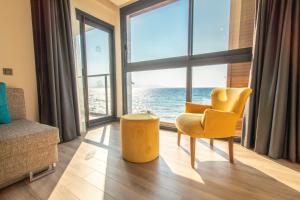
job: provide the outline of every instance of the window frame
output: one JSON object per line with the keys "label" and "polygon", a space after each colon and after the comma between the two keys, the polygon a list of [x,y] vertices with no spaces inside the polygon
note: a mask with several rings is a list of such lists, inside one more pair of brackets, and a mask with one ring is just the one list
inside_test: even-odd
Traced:
{"label": "window frame", "polygon": [[128,51],[127,53],[128,46],[127,44],[128,34],[127,30],[128,26],[127,22],[128,16],[137,13],[147,12],[158,7],[167,5],[178,0],[141,0],[120,9],[121,33],[121,46],[122,68],[122,88],[123,110],[124,115],[128,113],[127,90],[127,73],[130,72],[154,70],[176,68],[182,68],[182,66],[186,66],[186,101],[192,101],[192,67],[197,66],[201,66],[221,64],[231,64],[235,63],[248,62],[252,60],[252,47],[229,50],[216,52],[193,55],[193,27],[194,5],[194,0],[187,0],[189,5],[188,6],[188,49],[187,56],[183,56],[151,60],[128,63]]}

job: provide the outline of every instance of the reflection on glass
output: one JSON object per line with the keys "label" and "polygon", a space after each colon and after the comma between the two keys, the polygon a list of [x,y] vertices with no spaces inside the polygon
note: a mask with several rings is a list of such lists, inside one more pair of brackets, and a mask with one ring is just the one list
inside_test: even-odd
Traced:
{"label": "reflection on glass", "polygon": [[159,116],[162,122],[167,122],[174,123],[177,116],[184,111],[184,108],[186,96],[186,91],[185,87],[186,83],[186,68],[177,68],[179,69],[156,70],[152,71],[136,72],[132,72],[127,74],[127,90],[128,112],[131,113],[137,113],[146,111],[150,111],[154,113]]}
{"label": "reflection on glass", "polygon": [[153,9],[148,9],[132,15],[128,17],[128,57],[128,62],[134,62],[181,56],[187,55],[188,21],[188,0],[179,0],[163,5],[159,5]]}
{"label": "reflection on glass", "polygon": [[211,97],[210,99],[211,92],[213,88],[220,87],[226,87],[227,83],[227,64],[223,64],[221,65],[215,65],[205,66],[193,67],[192,72],[192,87],[193,85],[192,92],[192,101],[195,102],[205,104],[210,104],[211,102]]}
{"label": "reflection on glass", "polygon": [[105,74],[109,73],[110,59],[109,37],[109,33],[103,31],[87,25],[85,25],[86,37],[86,43],[87,65],[87,74],[90,75]]}
{"label": "reflection on glass", "polygon": [[85,25],[86,37],[86,46],[87,68],[88,102],[89,120],[94,120],[103,117],[112,115],[111,106],[111,98],[110,75],[110,37],[109,33],[93,27]]}
{"label": "reflection on glass", "polygon": [[251,47],[252,43],[255,12],[255,0],[234,0],[236,1],[228,0],[194,0],[194,18],[193,25],[194,29],[193,38],[193,55],[199,54],[215,52],[241,48]]}
{"label": "reflection on glass", "polygon": [[111,115],[111,108],[110,104],[111,100],[110,89],[110,76],[108,75],[103,75],[105,76],[89,77],[88,80],[88,94],[89,114],[90,120],[109,115]]}

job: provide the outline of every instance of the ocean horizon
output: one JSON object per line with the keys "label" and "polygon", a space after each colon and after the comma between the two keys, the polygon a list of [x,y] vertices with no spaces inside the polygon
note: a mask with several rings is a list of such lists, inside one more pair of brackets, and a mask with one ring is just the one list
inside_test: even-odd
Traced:
{"label": "ocean horizon", "polygon": [[[129,93],[128,91],[128,96],[127,100],[128,104],[128,113],[139,113],[149,111],[155,114],[160,117],[160,122],[168,122],[173,123],[178,115],[184,111],[185,104],[186,100],[186,88],[180,88],[158,87],[154,88],[138,87],[133,87]],[[89,88],[89,99],[90,111],[94,113],[105,114],[105,88]],[[211,104],[210,95],[213,88],[192,88],[192,102],[206,104]]]}
{"label": "ocean horizon", "polygon": [[[184,88],[139,88],[135,87],[137,88],[132,88],[132,96],[130,104],[130,96],[128,99],[128,111],[132,113],[138,113],[146,111],[149,111],[159,116],[160,117],[160,121],[165,122],[169,122],[173,123],[178,115],[184,111],[185,104],[186,100],[186,89]],[[192,102],[198,103],[209,104],[211,103],[210,96],[211,92],[213,88],[192,88]]]}

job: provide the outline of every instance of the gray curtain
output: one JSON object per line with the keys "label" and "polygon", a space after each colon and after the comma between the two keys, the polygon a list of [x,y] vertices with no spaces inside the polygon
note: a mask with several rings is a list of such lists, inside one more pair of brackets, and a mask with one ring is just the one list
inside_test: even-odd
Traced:
{"label": "gray curtain", "polygon": [[250,86],[254,91],[250,99],[244,120],[244,124],[242,138],[242,144],[248,148],[253,148],[258,153],[267,155],[275,159],[284,158],[288,159],[294,162],[300,162],[300,68],[300,0],[257,0],[257,9],[255,33],[254,40],[253,61],[251,71]]}
{"label": "gray curtain", "polygon": [[40,122],[50,125],[55,126],[59,128],[61,142],[71,140],[80,135],[76,88],[75,71],[75,67],[73,54],[71,25],[70,4],[69,0],[31,0],[32,21],[33,29],[36,65],[39,106]]}

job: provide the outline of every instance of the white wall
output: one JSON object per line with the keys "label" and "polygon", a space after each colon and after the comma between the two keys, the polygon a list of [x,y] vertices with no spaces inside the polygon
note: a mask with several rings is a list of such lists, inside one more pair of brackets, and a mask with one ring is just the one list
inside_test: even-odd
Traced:
{"label": "white wall", "polygon": [[[0,72],[0,81],[7,83],[9,87],[16,87],[23,88],[25,93],[25,97],[27,114],[27,118],[33,120],[38,120],[38,104],[36,80],[36,76],[34,54],[34,49],[31,16],[30,0],[0,0]],[[8,67],[13,69],[13,76],[4,76],[2,72],[4,67]]]}

